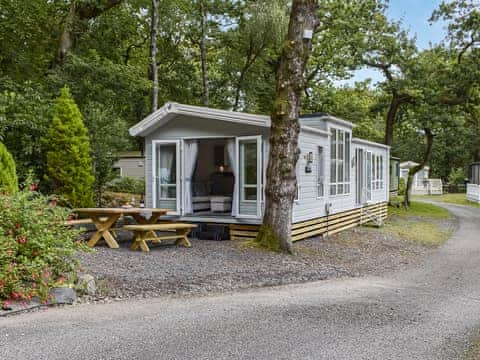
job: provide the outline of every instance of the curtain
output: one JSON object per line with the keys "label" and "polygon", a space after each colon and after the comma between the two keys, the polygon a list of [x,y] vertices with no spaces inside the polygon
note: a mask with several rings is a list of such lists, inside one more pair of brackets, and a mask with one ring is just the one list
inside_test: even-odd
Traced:
{"label": "curtain", "polygon": [[184,156],[185,162],[184,166],[185,174],[185,213],[188,214],[193,213],[193,202],[192,179],[194,173],[197,161],[198,151],[198,141],[194,140],[185,140],[184,145]]}
{"label": "curtain", "polygon": [[231,215],[236,216],[237,207],[239,190],[239,183],[238,179],[237,166],[236,167],[237,162],[236,153],[235,149],[236,145],[235,139],[229,139],[227,142],[227,150],[230,166],[235,179],[234,184],[234,188],[232,202],[232,210]]}
{"label": "curtain", "polygon": [[157,148],[157,158],[160,165],[156,168],[159,169],[159,174],[157,174],[157,196],[160,198],[170,198],[167,184],[172,184],[176,183],[176,149],[175,145],[168,145],[160,144]]}

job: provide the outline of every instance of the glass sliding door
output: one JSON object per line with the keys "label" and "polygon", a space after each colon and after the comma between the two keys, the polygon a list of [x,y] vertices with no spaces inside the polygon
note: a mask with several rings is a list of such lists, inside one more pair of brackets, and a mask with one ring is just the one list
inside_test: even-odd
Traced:
{"label": "glass sliding door", "polygon": [[236,144],[237,152],[238,175],[236,180],[238,183],[238,195],[239,197],[237,213],[238,217],[261,217],[262,187],[262,181],[263,177],[262,166],[262,149],[261,136],[250,136],[248,137],[239,137]]}
{"label": "glass sliding door", "polygon": [[169,213],[176,214],[180,213],[180,160],[179,142],[159,141],[154,141],[153,164],[153,178],[154,182],[153,187],[154,207],[161,208],[169,210]]}

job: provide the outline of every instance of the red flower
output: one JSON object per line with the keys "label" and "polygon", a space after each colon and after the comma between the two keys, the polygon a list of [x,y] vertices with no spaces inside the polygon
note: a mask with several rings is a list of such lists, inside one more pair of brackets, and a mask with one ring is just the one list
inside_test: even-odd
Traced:
{"label": "red flower", "polygon": [[21,227],[20,223],[16,223],[15,226],[16,229],[19,229]]}
{"label": "red flower", "polygon": [[38,189],[38,185],[34,183],[33,182],[30,186],[30,191],[33,192],[37,190]]}
{"label": "red flower", "polygon": [[18,240],[19,243],[21,244],[25,244],[27,241],[27,239],[25,235],[19,239]]}
{"label": "red flower", "polygon": [[14,291],[11,293],[11,297],[14,299],[16,299],[20,298],[20,294]]}

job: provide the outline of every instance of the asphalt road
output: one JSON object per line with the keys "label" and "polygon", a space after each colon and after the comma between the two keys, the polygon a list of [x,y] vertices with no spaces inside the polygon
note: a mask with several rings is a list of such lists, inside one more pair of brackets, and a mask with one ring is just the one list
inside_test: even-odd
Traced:
{"label": "asphalt road", "polygon": [[54,309],[0,319],[0,359],[69,359],[285,359],[461,359],[466,339],[480,327],[480,209],[449,205],[449,209],[459,217],[461,226],[450,241],[418,268],[379,278],[342,279],[201,298],[157,299],[140,302],[124,302],[102,305],[83,305],[72,308]]}

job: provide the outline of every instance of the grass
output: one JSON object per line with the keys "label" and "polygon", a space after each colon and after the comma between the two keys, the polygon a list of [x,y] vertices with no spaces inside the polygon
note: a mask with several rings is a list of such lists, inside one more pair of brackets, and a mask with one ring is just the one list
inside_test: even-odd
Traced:
{"label": "grass", "polygon": [[[444,243],[451,235],[451,231],[441,227],[440,222],[451,217],[450,213],[446,210],[440,207],[435,205],[417,202],[412,201],[408,210],[403,207],[389,207],[389,218],[382,229],[384,233],[409,241],[419,243],[425,246],[436,247]],[[401,202],[401,199],[391,199],[392,202]]]}
{"label": "grass", "polygon": [[413,197],[418,200],[425,199],[441,202],[463,205],[478,207],[480,208],[480,204],[478,203],[471,202],[466,199],[466,194],[464,193],[453,193],[455,194],[450,194],[422,196],[419,196]]}
{"label": "grass", "polygon": [[465,353],[464,359],[467,360],[476,360],[480,359],[480,339],[474,339],[471,343],[469,347]]}

